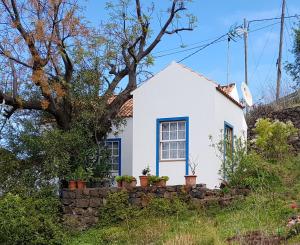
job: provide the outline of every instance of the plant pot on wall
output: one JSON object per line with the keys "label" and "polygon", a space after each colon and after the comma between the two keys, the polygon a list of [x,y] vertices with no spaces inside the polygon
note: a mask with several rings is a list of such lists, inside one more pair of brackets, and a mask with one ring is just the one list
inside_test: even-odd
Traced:
{"label": "plant pot on wall", "polygon": [[118,188],[122,188],[123,186],[124,177],[122,176],[116,176],[115,179],[116,183],[117,181],[117,186]]}
{"label": "plant pot on wall", "polygon": [[134,180],[130,181],[132,182],[123,181],[122,183],[122,187],[127,188],[125,189],[130,189],[134,187],[136,187],[137,182],[136,179]]}
{"label": "plant pot on wall", "polygon": [[78,180],[77,181],[77,188],[81,190],[86,188],[86,181]]}
{"label": "plant pot on wall", "polygon": [[144,176],[139,176],[140,180],[140,183],[141,187],[145,187],[149,186],[149,181],[148,176],[142,175]]}
{"label": "plant pot on wall", "polygon": [[76,186],[76,181],[74,180],[70,180],[68,183],[68,188],[71,190],[75,190],[77,185]]}
{"label": "plant pot on wall", "polygon": [[156,187],[165,187],[166,185],[166,181],[162,179],[157,182],[155,184]]}
{"label": "plant pot on wall", "polygon": [[185,183],[186,187],[194,187],[196,186],[196,182],[197,176],[195,175],[186,175],[185,178]]}

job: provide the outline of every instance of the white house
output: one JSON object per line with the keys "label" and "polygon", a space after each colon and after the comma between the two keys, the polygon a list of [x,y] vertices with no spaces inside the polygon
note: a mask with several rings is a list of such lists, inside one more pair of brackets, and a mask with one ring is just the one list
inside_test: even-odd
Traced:
{"label": "white house", "polygon": [[186,67],[177,63],[172,63],[132,92],[133,98],[126,102],[121,109],[120,115],[126,118],[127,125],[120,131],[108,136],[108,145],[112,152],[112,161],[115,174],[124,175],[132,175],[138,178],[145,167],[149,166],[152,174],[171,177],[168,184],[184,184],[184,176],[190,174],[188,160],[191,156],[200,162],[196,171],[197,182],[207,184],[208,187],[212,188],[218,185],[220,180],[219,171],[222,161],[216,157],[215,151],[210,145],[209,134],[216,140],[220,139],[220,133],[222,129],[225,137],[231,138],[235,135],[240,136],[248,131],[243,111],[243,107],[239,102],[238,92],[234,83],[227,86],[221,86]]}

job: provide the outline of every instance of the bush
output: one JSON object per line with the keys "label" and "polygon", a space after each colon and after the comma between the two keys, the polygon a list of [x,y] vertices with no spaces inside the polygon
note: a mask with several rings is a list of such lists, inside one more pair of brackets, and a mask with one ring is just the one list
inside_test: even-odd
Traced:
{"label": "bush", "polygon": [[260,119],[256,122],[254,131],[256,132],[255,144],[257,147],[259,152],[268,160],[274,161],[283,159],[290,153],[291,147],[288,142],[289,138],[295,135],[298,131],[290,121],[286,123],[282,122],[278,120],[272,121],[269,119]]}
{"label": "bush", "polygon": [[244,187],[253,189],[262,188],[269,188],[274,187],[281,184],[281,180],[279,176],[278,170],[276,165],[271,164],[267,162],[257,154],[252,152],[247,155],[240,163],[233,174],[231,176],[230,183],[229,181],[230,186],[237,187]]}
{"label": "bush", "polygon": [[149,215],[159,217],[166,217],[174,215],[180,215],[184,214],[187,210],[187,204],[182,201],[178,198],[169,199],[163,198],[155,198],[151,199],[148,205],[145,210]]}
{"label": "bush", "polygon": [[134,207],[130,206],[128,193],[124,191],[114,193],[110,193],[107,198],[106,203],[103,207],[100,208],[99,213],[99,219],[101,222],[101,224],[114,224],[119,223],[123,221],[127,221],[132,218],[136,216],[137,211]]}
{"label": "bush", "polygon": [[9,193],[0,199],[0,244],[61,244],[62,242],[63,234],[59,225],[58,212],[58,200],[53,197],[51,198],[46,198],[42,196],[39,196],[27,198],[23,198]]}

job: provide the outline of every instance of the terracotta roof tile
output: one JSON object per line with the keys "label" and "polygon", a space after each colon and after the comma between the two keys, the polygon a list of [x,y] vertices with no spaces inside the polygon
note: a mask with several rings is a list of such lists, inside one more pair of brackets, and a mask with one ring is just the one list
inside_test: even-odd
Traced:
{"label": "terracotta roof tile", "polygon": [[[132,117],[133,115],[133,99],[131,98],[125,102],[120,109],[118,113],[118,116],[121,117]],[[116,97],[116,95],[111,96],[108,100],[108,104],[112,103],[112,102]]]}
{"label": "terracotta roof tile", "polygon": [[234,85],[236,84],[232,83],[228,85],[225,85],[219,87],[225,92],[225,93],[230,94],[234,88],[236,86]]}
{"label": "terracotta roof tile", "polygon": [[123,117],[132,117],[133,115],[133,99],[132,98],[128,100],[127,100],[120,109],[120,110],[118,114],[118,116]]}

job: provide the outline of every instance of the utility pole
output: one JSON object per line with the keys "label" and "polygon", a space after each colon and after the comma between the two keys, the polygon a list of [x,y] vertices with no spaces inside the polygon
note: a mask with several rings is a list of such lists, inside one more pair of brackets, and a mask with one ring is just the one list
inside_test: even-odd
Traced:
{"label": "utility pole", "polygon": [[245,82],[247,86],[248,84],[248,24],[246,18],[244,18],[244,32],[243,30],[244,36],[243,34],[244,38],[244,56],[245,72]]}
{"label": "utility pole", "polygon": [[279,50],[279,54],[277,62],[277,78],[276,95],[276,101],[278,101],[280,96],[280,89],[281,77],[282,73],[281,71],[282,55],[283,37],[284,27],[285,9],[285,5],[286,1],[284,0],[282,2],[282,9],[281,20],[280,35]]}
{"label": "utility pole", "polygon": [[[245,83],[248,87],[248,24],[246,18],[244,18],[243,34],[244,38],[244,63],[245,69],[244,67],[245,75],[245,79],[244,77]],[[246,115],[248,112],[249,107],[248,109],[247,103],[245,108],[246,110]]]}

